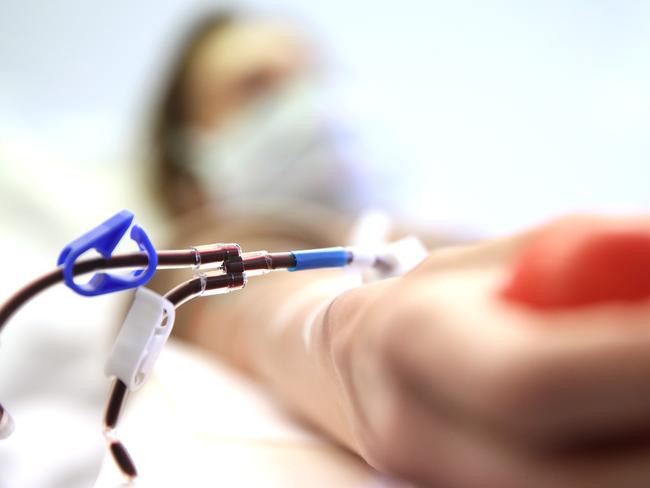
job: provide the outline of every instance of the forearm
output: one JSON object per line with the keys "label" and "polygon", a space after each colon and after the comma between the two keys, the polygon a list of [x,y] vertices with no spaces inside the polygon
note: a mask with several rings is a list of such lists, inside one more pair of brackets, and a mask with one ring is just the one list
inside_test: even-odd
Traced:
{"label": "forearm", "polygon": [[345,287],[342,273],[336,269],[301,273],[278,273],[262,278],[252,278],[246,290],[224,297],[204,300],[197,317],[192,318],[191,339],[212,350],[228,362],[249,372],[267,386],[291,410],[347,447],[354,449],[354,440],[344,413],[338,380],[330,356],[329,342],[324,320],[329,304]]}
{"label": "forearm", "polygon": [[[406,276],[359,287],[334,297],[336,290],[311,284],[330,282],[341,274],[334,272],[280,273],[253,280],[245,291],[203,303],[220,304],[214,308],[205,306],[191,337],[254,374],[293,410],[359,454],[375,468],[418,482],[458,486],[538,487],[619,486],[622,474],[629,482],[624,486],[647,486],[648,447],[636,434],[647,428],[647,363],[649,343],[647,330],[648,302],[626,303],[611,301],[549,312],[506,299],[502,291],[512,280],[513,267],[521,265],[522,250],[534,240],[545,238],[546,249],[537,247],[537,263],[547,263],[550,271],[577,268],[568,266],[587,242],[637,243],[641,228],[628,221],[613,222],[572,219],[508,239],[437,251]],[[600,255],[617,280],[639,266],[609,266],[611,253]],[[646,264],[647,246],[645,239],[636,259]],[[541,290],[557,296],[557,286]],[[627,450],[623,460],[618,445]],[[601,275],[595,284],[607,282]]]}

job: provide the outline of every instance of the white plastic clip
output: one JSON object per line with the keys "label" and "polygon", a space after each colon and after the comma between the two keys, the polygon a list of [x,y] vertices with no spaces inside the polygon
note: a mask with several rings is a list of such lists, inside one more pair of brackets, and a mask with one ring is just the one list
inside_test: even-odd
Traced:
{"label": "white plastic clip", "polygon": [[390,243],[383,248],[377,257],[388,265],[388,270],[383,277],[398,276],[406,274],[427,258],[428,252],[423,243],[416,236],[408,236],[397,241]]}
{"label": "white plastic clip", "polygon": [[349,247],[353,257],[350,267],[351,272],[360,274],[362,282],[368,283],[387,278],[404,275],[421,263],[428,255],[427,249],[419,239],[413,236],[409,236],[389,244],[361,247]]}
{"label": "white plastic clip", "polygon": [[171,302],[162,296],[148,289],[141,287],[136,290],[134,301],[126,317],[106,364],[105,371],[106,376],[115,376],[127,385],[130,390],[136,390],[142,386],[151,372],[154,364],[171,332],[175,317],[175,307]]}

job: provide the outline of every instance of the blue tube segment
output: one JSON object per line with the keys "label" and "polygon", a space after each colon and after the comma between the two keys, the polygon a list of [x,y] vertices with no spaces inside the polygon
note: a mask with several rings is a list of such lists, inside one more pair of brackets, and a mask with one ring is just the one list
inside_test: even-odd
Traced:
{"label": "blue tube segment", "polygon": [[300,251],[292,251],[296,262],[295,266],[288,268],[288,271],[296,271],[312,269],[339,267],[344,267],[350,262],[351,256],[350,252],[345,247],[334,247]]}

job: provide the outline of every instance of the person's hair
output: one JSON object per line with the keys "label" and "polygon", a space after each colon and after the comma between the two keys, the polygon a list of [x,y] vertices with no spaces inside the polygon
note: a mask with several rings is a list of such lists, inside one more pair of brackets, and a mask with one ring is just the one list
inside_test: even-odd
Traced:
{"label": "person's hair", "polygon": [[207,39],[224,30],[238,20],[238,15],[233,12],[226,11],[204,16],[191,28],[172,65],[170,75],[166,83],[163,87],[151,130],[150,143],[151,158],[150,165],[153,196],[169,216],[178,216],[194,208],[201,203],[201,195],[196,180],[188,169],[179,134],[185,122],[184,103],[186,80],[190,65]]}

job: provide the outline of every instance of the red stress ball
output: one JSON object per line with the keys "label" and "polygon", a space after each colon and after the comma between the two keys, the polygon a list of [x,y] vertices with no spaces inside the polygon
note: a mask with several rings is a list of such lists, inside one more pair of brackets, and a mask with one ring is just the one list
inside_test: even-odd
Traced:
{"label": "red stress ball", "polygon": [[529,305],[541,309],[557,309],[584,306],[593,304],[617,302],[639,302],[650,298],[650,227],[647,223],[600,220],[572,219],[547,228],[534,237],[515,262],[511,278],[502,291],[502,296],[509,300]]}

